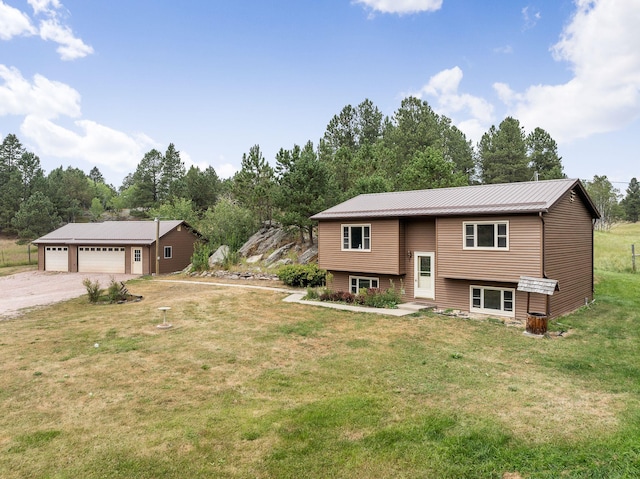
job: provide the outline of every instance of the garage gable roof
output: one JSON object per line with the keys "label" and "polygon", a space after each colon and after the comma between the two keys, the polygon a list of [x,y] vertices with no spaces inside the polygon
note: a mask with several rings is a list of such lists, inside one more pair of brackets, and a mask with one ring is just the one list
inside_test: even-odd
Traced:
{"label": "garage gable roof", "polygon": [[547,212],[567,191],[572,190],[581,197],[594,219],[600,217],[597,209],[589,197],[579,179],[559,179],[542,181],[479,185],[471,186],[360,195],[310,217],[315,220],[359,218],[429,216],[541,213]]}
{"label": "garage gable roof", "polygon": [[[108,221],[100,223],[70,223],[32,242],[36,244],[121,244],[147,245],[155,242],[156,234],[156,221]],[[161,220],[159,234],[160,238],[181,224],[187,224],[180,220]]]}

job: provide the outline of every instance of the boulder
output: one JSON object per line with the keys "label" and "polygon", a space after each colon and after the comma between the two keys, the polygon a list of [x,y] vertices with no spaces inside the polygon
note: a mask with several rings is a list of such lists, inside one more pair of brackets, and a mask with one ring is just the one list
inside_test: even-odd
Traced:
{"label": "boulder", "polygon": [[239,253],[244,257],[248,257],[254,255],[263,254],[271,250],[279,248],[283,243],[291,241],[291,233],[275,223],[271,225],[265,225],[257,232],[240,248]]}
{"label": "boulder", "polygon": [[277,249],[266,258],[265,263],[267,265],[279,260],[296,244],[292,242],[285,245]]}
{"label": "boulder", "polygon": [[314,244],[313,246],[308,249],[303,253],[299,256],[298,260],[300,264],[305,264],[309,263],[317,258],[318,253],[318,249],[317,244]]}
{"label": "boulder", "polygon": [[247,263],[252,264],[259,262],[262,258],[263,255],[261,254],[257,254],[259,255],[254,255],[247,258],[246,261]]}
{"label": "boulder", "polygon": [[225,258],[229,253],[230,249],[227,245],[221,245],[209,258],[209,267],[213,267],[219,265],[223,263]]}

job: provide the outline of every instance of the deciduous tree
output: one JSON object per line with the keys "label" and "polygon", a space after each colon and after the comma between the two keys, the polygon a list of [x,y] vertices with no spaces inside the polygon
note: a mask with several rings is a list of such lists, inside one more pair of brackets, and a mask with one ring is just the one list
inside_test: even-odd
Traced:
{"label": "deciduous tree", "polygon": [[595,175],[592,181],[585,182],[585,187],[588,193],[601,215],[601,217],[596,223],[596,229],[603,230],[608,230],[616,219],[620,216],[620,207],[618,202],[619,198],[619,192],[608,179],[606,175],[601,176]]}

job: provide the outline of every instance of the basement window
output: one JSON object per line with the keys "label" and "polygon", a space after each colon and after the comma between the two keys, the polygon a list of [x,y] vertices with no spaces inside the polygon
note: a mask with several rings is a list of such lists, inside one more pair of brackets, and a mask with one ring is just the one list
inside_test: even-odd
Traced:
{"label": "basement window", "polygon": [[496,288],[477,286],[470,286],[470,311],[485,314],[491,314],[514,317],[515,313],[515,290],[507,288]]}

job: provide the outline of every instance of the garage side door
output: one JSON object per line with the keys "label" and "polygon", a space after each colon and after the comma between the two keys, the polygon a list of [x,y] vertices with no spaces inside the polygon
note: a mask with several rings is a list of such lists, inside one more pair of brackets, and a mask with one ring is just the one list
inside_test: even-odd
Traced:
{"label": "garage side door", "polygon": [[68,247],[56,246],[47,246],[45,249],[45,271],[58,271],[67,272],[68,270],[69,259],[68,258]]}
{"label": "garage side door", "polygon": [[78,272],[88,272],[121,273],[125,273],[125,249],[122,247],[95,247],[84,246],[78,248]]}

